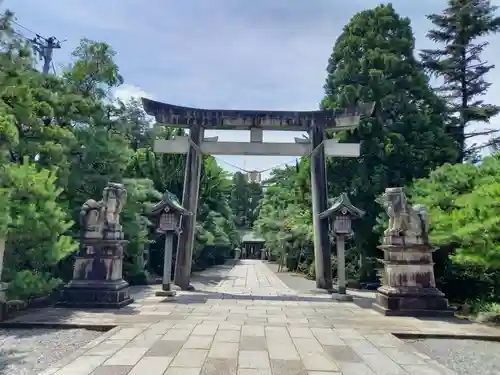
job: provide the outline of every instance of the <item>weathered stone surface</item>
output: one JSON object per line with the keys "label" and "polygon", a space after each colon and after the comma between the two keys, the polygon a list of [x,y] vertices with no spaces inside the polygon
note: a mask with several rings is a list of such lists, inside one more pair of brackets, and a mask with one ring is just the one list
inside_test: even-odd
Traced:
{"label": "weathered stone surface", "polygon": [[273,375],[306,375],[307,372],[303,364],[300,360],[289,360],[271,359],[271,367]]}
{"label": "weathered stone surface", "polygon": [[240,349],[243,350],[265,350],[267,349],[266,340],[264,337],[252,336],[244,336],[240,338]]}
{"label": "weathered stone surface", "polygon": [[129,373],[132,368],[132,366],[117,365],[111,365],[113,366],[104,365],[106,366],[101,366],[97,368],[93,371],[91,375],[125,375],[129,374]]}
{"label": "weathered stone surface", "polygon": [[219,358],[232,359],[238,357],[239,345],[237,342],[221,342],[217,341],[212,344],[208,357],[213,358]]}
{"label": "weathered stone surface", "polygon": [[203,375],[237,375],[237,359],[225,359],[211,358],[207,358],[202,368],[201,373]]}
{"label": "weathered stone surface", "polygon": [[82,206],[80,214],[81,238],[80,247],[75,259],[73,278],[66,286],[63,291],[61,305],[75,307],[121,308],[133,302],[129,293],[128,283],[123,280],[123,250],[128,242],[124,240],[124,233],[119,220],[121,212],[126,201],[127,194],[123,185],[109,182],[103,192],[103,199],[98,202],[92,199],[87,200]]}
{"label": "weathered stone surface", "polygon": [[243,350],[239,352],[238,361],[238,367],[241,368],[266,369],[270,368],[269,356],[267,351],[250,350]]}
{"label": "weathered stone surface", "polygon": [[143,357],[132,369],[127,375],[163,375],[172,361],[172,357]]}
{"label": "weathered stone surface", "polygon": [[341,346],[324,346],[325,352],[336,362],[353,362],[358,363],[363,361],[356,352],[350,347],[346,345]]}
{"label": "weathered stone surface", "polygon": [[201,368],[193,367],[169,367],[165,373],[164,375],[199,375],[201,371]]}
{"label": "weathered stone surface", "polygon": [[133,348],[125,347],[120,349],[105,362],[104,365],[109,366],[133,366],[138,363],[139,360],[145,355],[149,348]]}
{"label": "weathered stone surface", "polygon": [[208,354],[208,350],[198,349],[181,349],[174,358],[172,362],[172,366],[177,367],[202,367]]}
{"label": "weathered stone surface", "polygon": [[378,290],[374,306],[375,310],[387,315],[406,316],[453,316],[453,311],[448,306],[448,302],[443,293],[436,288],[432,257],[432,253],[437,249],[429,243],[428,232],[428,221],[425,207],[420,205],[410,206],[402,188],[387,188],[381,202],[388,214],[389,218],[388,227],[384,233],[383,244],[378,247],[384,252],[384,283]]}
{"label": "weathered stone surface", "polygon": [[183,347],[187,349],[210,349],[211,345],[212,345],[213,339],[211,336],[191,335],[185,343]]}
{"label": "weathered stone surface", "polygon": [[145,354],[147,356],[174,357],[184,345],[184,341],[160,340],[156,342],[151,347]]}
{"label": "weathered stone surface", "polygon": [[340,123],[339,119],[346,117],[371,115],[373,108],[373,103],[361,103],[356,107],[334,111],[328,110],[306,111],[274,111],[234,110],[216,110],[184,107],[142,98],[144,109],[149,114],[156,117],[157,121],[177,127],[188,127],[196,124],[208,128],[239,129],[247,129],[255,127],[265,130],[296,130],[301,131],[308,130],[314,123],[321,123],[329,127],[335,127],[335,119]]}

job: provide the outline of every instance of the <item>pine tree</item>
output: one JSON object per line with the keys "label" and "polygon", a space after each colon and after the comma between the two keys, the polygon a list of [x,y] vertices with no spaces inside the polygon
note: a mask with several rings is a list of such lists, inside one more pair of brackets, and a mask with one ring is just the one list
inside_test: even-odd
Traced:
{"label": "pine tree", "polygon": [[449,104],[450,121],[451,129],[459,142],[460,150],[460,161],[469,156],[465,144],[467,139],[479,135],[492,134],[495,130],[476,132],[469,132],[465,129],[473,122],[487,122],[500,112],[500,106],[485,104],[479,97],[485,94],[491,84],[485,81],[484,75],[495,67],[481,59],[481,54],[489,42],[477,40],[500,31],[500,17],[495,14],[498,7],[492,5],[489,0],[448,0],[448,7],[440,14],[432,14],[427,17],[437,28],[429,31],[428,38],[435,42],[444,45],[441,49],[423,50],[421,56],[425,67],[436,76],[443,79],[443,83],[438,89]]}

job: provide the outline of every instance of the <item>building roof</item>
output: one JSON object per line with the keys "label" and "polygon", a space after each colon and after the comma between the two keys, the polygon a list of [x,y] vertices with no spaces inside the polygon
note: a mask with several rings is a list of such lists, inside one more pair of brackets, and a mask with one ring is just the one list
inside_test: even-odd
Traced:
{"label": "building roof", "polygon": [[364,211],[354,206],[350,201],[346,193],[342,193],[342,194],[334,199],[330,208],[323,212],[319,214],[320,219],[322,219],[339,214],[339,213],[344,214],[349,214],[355,218],[362,217],[365,213]]}
{"label": "building roof", "polygon": [[258,236],[257,234],[250,230],[242,230],[241,232],[240,230],[241,241],[242,243],[249,242],[263,243],[266,241],[263,238]]}
{"label": "building roof", "polygon": [[153,216],[158,215],[167,207],[183,215],[191,215],[191,213],[184,208],[180,203],[177,197],[172,193],[166,190],[163,196],[161,201],[155,204],[151,209],[150,215]]}

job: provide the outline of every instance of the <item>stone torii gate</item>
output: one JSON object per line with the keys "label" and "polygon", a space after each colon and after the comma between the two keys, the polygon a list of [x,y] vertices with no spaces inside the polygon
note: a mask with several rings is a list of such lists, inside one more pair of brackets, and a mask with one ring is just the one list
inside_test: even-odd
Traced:
{"label": "stone torii gate", "polygon": [[[328,208],[327,185],[325,155],[343,157],[358,157],[360,153],[360,144],[341,143],[333,139],[325,139],[324,134],[325,130],[341,131],[356,128],[362,116],[370,116],[373,111],[374,103],[362,103],[357,106],[343,110],[326,110],[293,112],[285,111],[213,110],[178,106],[142,98],[145,112],[155,117],[157,122],[170,127],[189,129],[189,136],[181,136],[166,140],[155,140],[154,151],[159,153],[180,154],[187,154],[182,201],[182,205],[194,215],[183,217],[183,231],[178,242],[174,279],[174,283],[184,290],[190,290],[191,266],[197,214],[202,154],[221,155],[311,156],[311,182],[316,278],[316,287],[328,290],[332,289],[331,254],[328,232],[328,220],[319,220],[319,214]],[[263,143],[263,130],[307,131],[310,139],[295,138],[295,143]],[[219,142],[218,137],[204,138],[204,129],[236,130],[250,130],[250,142]]]}

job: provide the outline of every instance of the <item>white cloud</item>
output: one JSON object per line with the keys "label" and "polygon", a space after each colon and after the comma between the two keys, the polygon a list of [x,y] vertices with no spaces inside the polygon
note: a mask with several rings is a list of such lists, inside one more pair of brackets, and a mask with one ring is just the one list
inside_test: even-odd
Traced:
{"label": "white cloud", "polygon": [[122,101],[126,103],[133,99],[138,100],[142,98],[147,98],[152,99],[153,95],[147,92],[136,86],[129,84],[123,84],[115,89],[113,95],[114,98]]}
{"label": "white cloud", "polygon": [[[153,95],[149,93],[134,85],[128,84],[123,84],[116,88],[112,94],[112,97],[114,100],[118,100],[126,104],[133,100],[139,100],[142,98],[146,98],[153,99]],[[146,115],[146,119],[150,122],[151,126],[153,126],[155,122],[154,116]]]}

